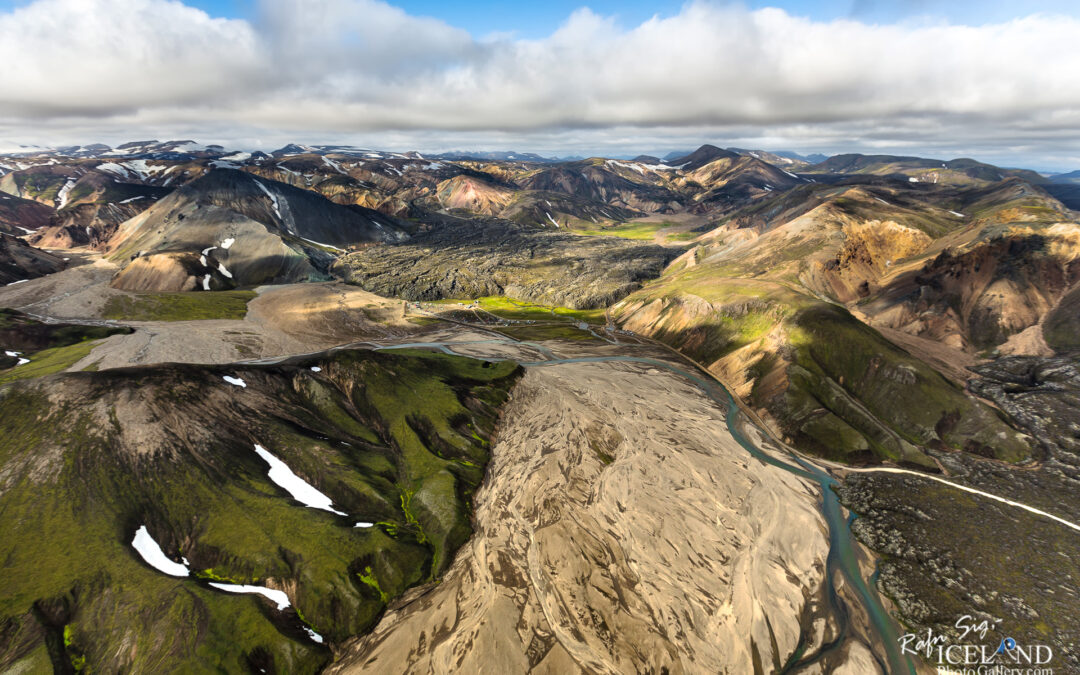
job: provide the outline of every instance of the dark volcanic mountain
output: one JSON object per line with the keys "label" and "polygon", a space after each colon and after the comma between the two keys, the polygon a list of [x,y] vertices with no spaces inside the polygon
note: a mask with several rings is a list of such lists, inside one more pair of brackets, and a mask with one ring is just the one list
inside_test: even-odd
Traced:
{"label": "dark volcanic mountain", "polygon": [[735,159],[739,157],[738,153],[722,149],[715,146],[707,144],[703,145],[693,152],[684,156],[664,160],[665,164],[678,167],[685,171],[693,171],[717,159],[725,158],[730,159]]}
{"label": "dark volcanic mountain", "polygon": [[49,224],[54,209],[34,201],[25,199],[0,192],[0,232],[17,236],[29,234]]}
{"label": "dark volcanic mountain", "polygon": [[640,212],[668,211],[680,206],[680,196],[657,182],[646,180],[634,169],[629,170],[637,179],[632,179],[618,171],[619,165],[612,160],[593,159],[566,164],[557,164],[526,176],[518,181],[521,188],[534,191],[563,193],[581,199],[631,209]]}
{"label": "dark volcanic mountain", "polygon": [[114,287],[135,290],[206,290],[266,283],[324,278],[330,262],[344,247],[371,242],[401,241],[407,237],[394,219],[358,206],[341,206],[311,192],[235,170],[217,169],[180,189],[122,225],[107,247],[113,260],[130,261],[114,280]]}
{"label": "dark volcanic mountain", "polygon": [[12,284],[54,273],[65,268],[66,264],[62,258],[37,248],[32,247],[24,241],[9,234],[0,233],[0,286]]}

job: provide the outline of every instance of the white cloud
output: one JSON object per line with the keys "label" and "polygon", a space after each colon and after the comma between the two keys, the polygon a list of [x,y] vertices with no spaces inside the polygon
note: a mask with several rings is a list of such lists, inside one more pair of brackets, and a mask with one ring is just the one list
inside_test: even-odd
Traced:
{"label": "white cloud", "polygon": [[204,13],[170,0],[40,0],[8,14],[0,14],[0,91],[0,115],[11,117],[35,117],[59,115],[105,115],[119,110],[140,109],[161,105],[192,104],[245,94],[258,85],[268,86],[261,50],[261,37],[247,22],[212,19]]}
{"label": "white cloud", "polygon": [[752,11],[729,4],[692,3],[670,18],[655,18],[629,30],[584,8],[572,14],[556,32],[543,40],[476,39],[436,19],[415,17],[377,0],[263,0],[253,21],[212,19],[202,12],[168,0],[39,0],[0,19],[0,134],[51,143],[39,135],[87,132],[110,137],[185,129],[206,140],[282,135],[313,140],[362,136],[378,139],[590,139],[599,146],[641,128],[644,137],[712,131],[730,137],[779,139],[794,144],[844,142],[941,147],[943,134],[954,147],[1062,149],[1080,125],[1080,89],[1070,85],[1080,67],[1080,21],[1066,17],[1036,16],[980,27],[939,24],[870,25],[851,20],[816,22],[773,9]]}

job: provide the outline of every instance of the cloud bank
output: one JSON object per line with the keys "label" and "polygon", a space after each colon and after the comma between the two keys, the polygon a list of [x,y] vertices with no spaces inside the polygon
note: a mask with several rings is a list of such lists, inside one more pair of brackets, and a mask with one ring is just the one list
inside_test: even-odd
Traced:
{"label": "cloud bank", "polygon": [[692,2],[675,15],[628,28],[584,8],[573,13],[555,33],[541,40],[481,40],[438,20],[413,16],[379,0],[263,0],[251,21],[217,19],[174,0],[39,0],[0,18],[0,135],[48,143],[52,136],[121,138],[190,130],[206,140],[250,139],[267,136],[319,139],[369,139],[420,144],[462,142],[567,145],[586,143],[604,147],[629,141],[674,142],[703,133],[734,139],[773,141],[794,147],[935,148],[1079,159],[1080,89],[1071,85],[1080,67],[1080,20],[1038,15],[994,25],[871,25],[852,20],[816,22],[775,9],[749,10],[738,5]]}

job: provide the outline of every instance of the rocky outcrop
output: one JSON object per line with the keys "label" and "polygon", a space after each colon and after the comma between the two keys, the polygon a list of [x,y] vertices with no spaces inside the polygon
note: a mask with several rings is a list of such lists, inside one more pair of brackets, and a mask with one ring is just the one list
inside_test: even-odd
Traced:
{"label": "rocky outcrop", "polygon": [[830,295],[842,302],[850,302],[868,296],[880,287],[879,279],[887,274],[891,265],[902,258],[918,254],[927,249],[933,240],[923,231],[901,225],[893,221],[872,220],[864,222],[849,222],[843,228],[844,242],[834,258],[826,261],[824,268]]}
{"label": "rocky outcrop", "polygon": [[864,310],[885,325],[978,350],[995,347],[1014,335],[1037,324],[1080,279],[1080,227],[1071,223],[1038,230],[1016,228],[975,242],[962,248],[945,250],[914,271],[897,280]]}

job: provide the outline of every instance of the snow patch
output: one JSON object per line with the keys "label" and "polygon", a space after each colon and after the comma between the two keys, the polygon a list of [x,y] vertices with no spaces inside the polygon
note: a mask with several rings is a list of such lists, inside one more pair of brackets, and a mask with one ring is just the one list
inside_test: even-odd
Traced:
{"label": "snow patch", "polygon": [[235,242],[235,238],[227,238],[220,243],[220,247],[225,250],[228,250]]}
{"label": "snow patch", "polygon": [[146,563],[159,571],[171,576],[182,577],[189,577],[189,571],[185,565],[175,562],[166,556],[159,545],[149,533],[145,525],[138,529],[132,542],[132,546],[136,550]]}
{"label": "snow patch", "polygon": [[30,279],[22,279],[24,280],[20,280],[9,283],[6,285],[9,286],[27,282]]}
{"label": "snow patch", "polygon": [[373,522],[360,521],[355,524],[353,528],[370,528],[374,526]]}
{"label": "snow patch", "polygon": [[610,166],[615,166],[625,168],[636,171],[640,174],[644,175],[644,170],[641,165],[634,163],[626,163],[615,160],[609,159],[604,162]]}
{"label": "snow patch", "polygon": [[21,226],[16,226],[17,228],[22,230],[27,234],[33,234],[37,232],[38,230],[33,229],[29,229]]}
{"label": "snow patch", "polygon": [[305,627],[304,630],[313,641],[320,644],[324,643],[323,637],[308,627]]}
{"label": "snow patch", "polygon": [[332,500],[298,476],[281,460],[256,443],[255,448],[256,453],[270,465],[268,476],[273,482],[287,491],[292,497],[306,506],[312,508],[324,510],[343,516],[348,515],[332,508]]}
{"label": "snow patch", "polygon": [[261,182],[257,180],[254,180],[255,184],[271,199],[273,205],[273,209],[280,220],[281,217],[280,209],[278,197],[274,194]]}
{"label": "snow patch", "polygon": [[218,267],[218,271],[224,276],[231,279],[234,276],[225,268],[224,264],[219,262]]}
{"label": "snow patch", "polygon": [[61,187],[56,196],[58,203],[57,209],[62,209],[67,203],[68,199],[68,195],[76,183],[76,179],[72,178],[68,178],[64,186]]}
{"label": "snow patch", "polygon": [[101,164],[96,167],[97,170],[109,173],[125,179],[129,177],[129,172],[124,166],[111,162],[107,162]]}
{"label": "snow patch", "polygon": [[545,214],[550,222],[558,228],[560,227],[558,223],[553,218],[550,213],[545,212]]}
{"label": "snow patch", "polygon": [[276,604],[278,610],[284,610],[290,606],[290,602],[286,593],[282,591],[267,588],[261,586],[228,584],[212,582],[210,586],[227,592],[241,594],[259,594],[269,599]]}
{"label": "snow patch", "polygon": [[140,195],[118,202],[118,204],[125,204],[133,202],[147,197],[144,195]]}
{"label": "snow patch", "polygon": [[965,214],[950,210],[949,213],[955,216],[962,218],[966,217]]}
{"label": "snow patch", "polygon": [[224,380],[229,383],[243,388],[247,387],[246,383],[243,379],[235,377],[229,376],[223,376]]}
{"label": "snow patch", "polygon": [[210,274],[206,274],[203,279],[202,284],[204,291],[209,291],[211,290],[210,286],[211,276]]}
{"label": "snow patch", "polygon": [[[343,251],[345,250],[328,244],[322,243],[302,237],[298,237],[302,240],[313,244],[338,251]],[[376,222],[376,226],[382,229],[380,224]]]}
{"label": "snow patch", "polygon": [[337,162],[334,161],[325,156],[322,156],[322,160],[326,166],[332,168],[338,172],[344,175],[348,175]]}
{"label": "snow patch", "polygon": [[321,367],[315,366],[313,366],[309,369],[313,372],[317,373],[322,371]]}

